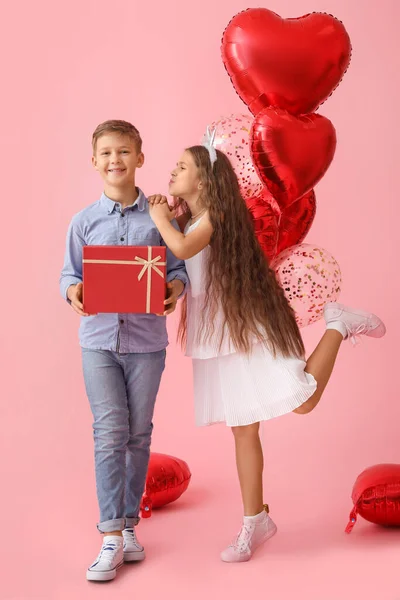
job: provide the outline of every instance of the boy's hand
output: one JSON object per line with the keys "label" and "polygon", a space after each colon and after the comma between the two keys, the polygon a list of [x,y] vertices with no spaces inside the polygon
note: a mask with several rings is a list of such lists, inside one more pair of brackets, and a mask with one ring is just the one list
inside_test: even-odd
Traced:
{"label": "boy's hand", "polygon": [[83,283],[77,283],[79,284],[72,285],[68,287],[67,294],[69,300],[74,311],[81,316],[89,316],[89,314],[84,312],[83,309],[82,298],[83,300]]}
{"label": "boy's hand", "polygon": [[168,203],[167,200],[166,196],[160,194],[156,194],[148,197],[148,202],[152,205],[157,204],[161,204]]}
{"label": "boy's hand", "polygon": [[160,316],[167,316],[173,313],[175,309],[177,304],[178,298],[184,289],[184,285],[182,281],[178,279],[175,279],[167,284],[167,296],[164,302],[166,309],[163,315],[157,315]]}

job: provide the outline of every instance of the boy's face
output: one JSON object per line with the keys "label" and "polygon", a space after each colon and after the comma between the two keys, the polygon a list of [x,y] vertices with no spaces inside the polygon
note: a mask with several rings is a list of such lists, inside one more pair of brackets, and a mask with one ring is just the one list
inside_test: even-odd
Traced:
{"label": "boy's face", "polygon": [[130,184],[135,185],[135,171],[143,165],[144,161],[144,156],[142,152],[138,152],[135,143],[129,136],[113,132],[105,134],[98,139],[95,152],[92,158],[92,163],[94,167],[100,174],[105,183],[113,187],[125,187]]}

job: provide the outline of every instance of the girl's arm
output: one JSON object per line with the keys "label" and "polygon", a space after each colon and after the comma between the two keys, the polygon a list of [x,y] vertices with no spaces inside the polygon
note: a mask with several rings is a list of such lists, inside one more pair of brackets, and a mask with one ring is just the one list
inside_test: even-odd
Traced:
{"label": "girl's arm", "polygon": [[150,215],[158,229],[165,243],[176,257],[182,260],[186,260],[197,254],[209,244],[213,231],[207,213],[202,217],[201,221],[194,231],[185,236],[184,234],[178,231],[172,226],[170,222],[174,217],[174,213],[169,209],[168,204],[160,204],[150,205]]}

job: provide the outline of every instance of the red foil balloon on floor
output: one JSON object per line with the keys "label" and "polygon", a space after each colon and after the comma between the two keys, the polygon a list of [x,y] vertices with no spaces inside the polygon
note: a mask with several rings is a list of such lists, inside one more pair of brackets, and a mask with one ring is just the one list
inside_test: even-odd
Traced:
{"label": "red foil balloon on floor", "polygon": [[283,110],[275,108],[266,108],[260,112],[254,120],[250,136],[250,143],[252,160],[260,178],[282,209],[286,208],[312,189],[323,176],[327,170],[334,156],[336,145],[336,135],[334,127],[330,121],[321,115],[313,114],[300,117],[296,117]]}
{"label": "red foil balloon on floor", "polygon": [[358,477],[353,487],[352,496],[354,507],[350,514],[350,520],[346,529],[347,534],[351,532],[357,519],[357,515],[361,515],[366,520],[373,523],[385,526],[400,526],[400,464],[379,464],[370,467],[363,471]]}
{"label": "red foil balloon on floor", "polygon": [[278,226],[280,210],[266,190],[262,195],[252,198],[246,199],[247,206],[253,220],[255,232],[259,243],[266,257],[271,260],[276,256],[277,252],[278,237],[279,233]]}
{"label": "red foil balloon on floor", "polygon": [[279,225],[279,235],[277,249],[277,255],[289,247],[299,244],[304,240],[312,225],[316,212],[316,199],[314,190],[313,189],[300,199],[296,201],[288,207],[282,210]]}
{"label": "red foil balloon on floor", "polygon": [[143,518],[151,517],[152,509],[161,507],[178,499],[187,490],[191,477],[191,473],[186,462],[181,459],[168,455],[157,453],[151,453],[145,488],[141,504],[141,513]]}
{"label": "red foil balloon on floor", "polygon": [[350,39],[342,23],[331,15],[320,13],[313,13],[297,18],[283,19],[272,11],[262,8],[252,8],[237,14],[229,23],[223,35],[221,52],[225,67],[238,94],[255,116],[264,108],[270,106],[278,106],[295,115],[310,113],[316,109],[337,87],[349,65],[351,53]]}

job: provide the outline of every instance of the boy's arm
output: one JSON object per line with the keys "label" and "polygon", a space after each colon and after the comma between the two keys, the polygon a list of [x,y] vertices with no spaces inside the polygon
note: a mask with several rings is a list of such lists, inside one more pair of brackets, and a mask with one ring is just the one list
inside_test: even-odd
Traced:
{"label": "boy's arm", "polygon": [[[82,249],[85,244],[74,219],[70,223],[67,234],[64,262],[59,282],[61,295],[67,302],[71,304],[68,291],[71,286],[77,286],[80,290],[82,282]],[[79,294],[81,297],[81,289]]]}

